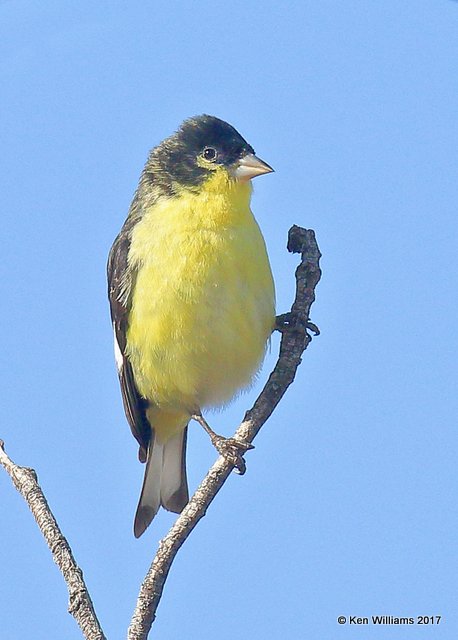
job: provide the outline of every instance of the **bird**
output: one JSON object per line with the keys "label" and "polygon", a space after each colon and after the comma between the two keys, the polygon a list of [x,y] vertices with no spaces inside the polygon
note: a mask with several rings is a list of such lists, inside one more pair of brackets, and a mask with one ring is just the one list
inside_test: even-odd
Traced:
{"label": "bird", "polygon": [[143,484],[134,522],[134,536],[141,537],[161,507],[179,514],[189,500],[186,470],[186,447],[188,426],[191,419],[197,420],[209,434],[218,451],[230,459],[240,472],[244,472],[243,452],[252,446],[216,434],[203,416],[203,411],[224,407],[241,392],[252,385],[262,364],[275,323],[275,287],[264,238],[251,210],[252,178],[272,172],[272,167],[258,157],[253,148],[230,124],[214,116],[204,114],[186,119],[175,132],[150,151],[125,221],[110,250],[107,268],[109,301],[114,334],[115,357],[126,418],[139,446],[139,461],[146,463]]}

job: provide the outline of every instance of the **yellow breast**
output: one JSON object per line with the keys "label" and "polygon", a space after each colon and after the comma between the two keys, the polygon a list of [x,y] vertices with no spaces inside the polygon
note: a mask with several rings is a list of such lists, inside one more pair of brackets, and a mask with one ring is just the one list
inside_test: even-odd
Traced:
{"label": "yellow breast", "polygon": [[231,181],[224,170],[218,170],[198,193],[184,193],[179,197],[160,201],[150,208],[134,229],[129,256],[130,263],[138,272],[134,289],[127,336],[127,352],[132,365],[137,386],[141,394],[159,407],[181,409],[190,413],[203,407],[221,405],[228,401],[242,388],[250,384],[262,361],[274,321],[274,285],[263,238],[249,207],[251,184]]}

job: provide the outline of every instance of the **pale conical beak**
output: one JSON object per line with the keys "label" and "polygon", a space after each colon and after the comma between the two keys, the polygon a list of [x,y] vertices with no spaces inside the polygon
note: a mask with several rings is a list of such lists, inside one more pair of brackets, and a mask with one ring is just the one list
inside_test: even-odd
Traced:
{"label": "pale conical beak", "polygon": [[240,181],[245,182],[257,176],[274,171],[275,170],[254,154],[248,154],[240,159],[234,172],[235,178]]}

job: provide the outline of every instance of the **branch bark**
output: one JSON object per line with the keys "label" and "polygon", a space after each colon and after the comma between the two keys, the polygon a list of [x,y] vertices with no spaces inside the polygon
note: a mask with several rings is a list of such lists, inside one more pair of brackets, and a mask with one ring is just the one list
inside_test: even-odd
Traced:
{"label": "branch bark", "polygon": [[[278,361],[261,393],[251,409],[247,411],[242,422],[235,432],[234,438],[250,444],[270,416],[289,386],[293,381],[303,353],[312,339],[307,329],[317,330],[309,320],[310,309],[315,299],[315,288],[321,277],[319,262],[321,256],[313,231],[294,226],[289,231],[287,248],[291,252],[301,254],[301,261],[296,270],[296,296],[290,312],[278,318],[277,328],[282,334]],[[168,574],[177,552],[205,513],[208,507],[235,467],[225,458],[220,456],[168,533],[160,542],[156,555],[142,584],[134,613],[128,632],[128,640],[146,640],[154,620]],[[16,465],[5,452],[4,443],[0,439],[0,462],[29,506],[58,566],[66,581],[69,593],[69,612],[74,616],[86,640],[106,640],[95,613],[81,570],[75,561],[68,543],[60,530],[40,487],[34,470]]]}
{"label": "branch bark", "polygon": [[106,640],[98,620],[88,591],[84,581],[82,571],[76,563],[69,545],[62,533],[54,517],[38,482],[37,475],[33,469],[16,465],[6,453],[4,447],[4,443],[0,439],[0,462],[10,476],[13,483],[28,505],[51,551],[54,561],[62,572],[69,591],[69,601],[68,610],[74,617],[80,627],[84,637],[88,640]]}
{"label": "branch bark", "polygon": [[[315,299],[315,288],[321,277],[319,262],[321,256],[313,230],[306,230],[294,225],[289,231],[288,240],[288,251],[301,254],[301,261],[296,270],[296,296],[290,312],[281,317],[281,322],[278,328],[282,333],[279,358],[265,386],[253,406],[245,415],[234,436],[238,440],[250,443],[270,416],[289,386],[293,381],[303,353],[312,339],[307,330],[311,325],[309,321],[310,308]],[[208,507],[227,479],[234,466],[220,455],[166,536],[160,541],[157,553],[142,584],[133,617],[128,632],[128,640],[146,640],[154,620],[168,574],[176,554],[197,524],[204,516]]]}

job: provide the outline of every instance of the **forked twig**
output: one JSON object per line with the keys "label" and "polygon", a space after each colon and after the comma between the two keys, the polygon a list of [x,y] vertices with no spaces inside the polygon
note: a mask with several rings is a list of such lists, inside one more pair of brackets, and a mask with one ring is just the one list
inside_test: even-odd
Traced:
{"label": "forked twig", "polygon": [[[236,431],[234,438],[250,444],[278,404],[293,380],[303,352],[312,339],[307,330],[318,331],[309,318],[310,308],[315,299],[315,288],[321,277],[319,262],[321,256],[313,231],[294,226],[289,230],[288,251],[301,254],[301,261],[296,270],[296,296],[290,312],[277,318],[277,328],[282,334],[278,361],[261,393],[251,409],[247,411],[242,422]],[[146,640],[155,616],[169,570],[179,549],[202,517],[234,467],[226,458],[220,456],[212,467],[168,533],[159,544],[159,548],[141,587],[133,617],[128,632],[128,640]],[[69,545],[59,528],[40,487],[34,470],[16,465],[5,452],[3,441],[0,440],[0,461],[31,510],[40,529],[67,584],[69,592],[69,611],[75,618],[87,640],[106,640],[95,613],[81,570],[76,563]]]}

